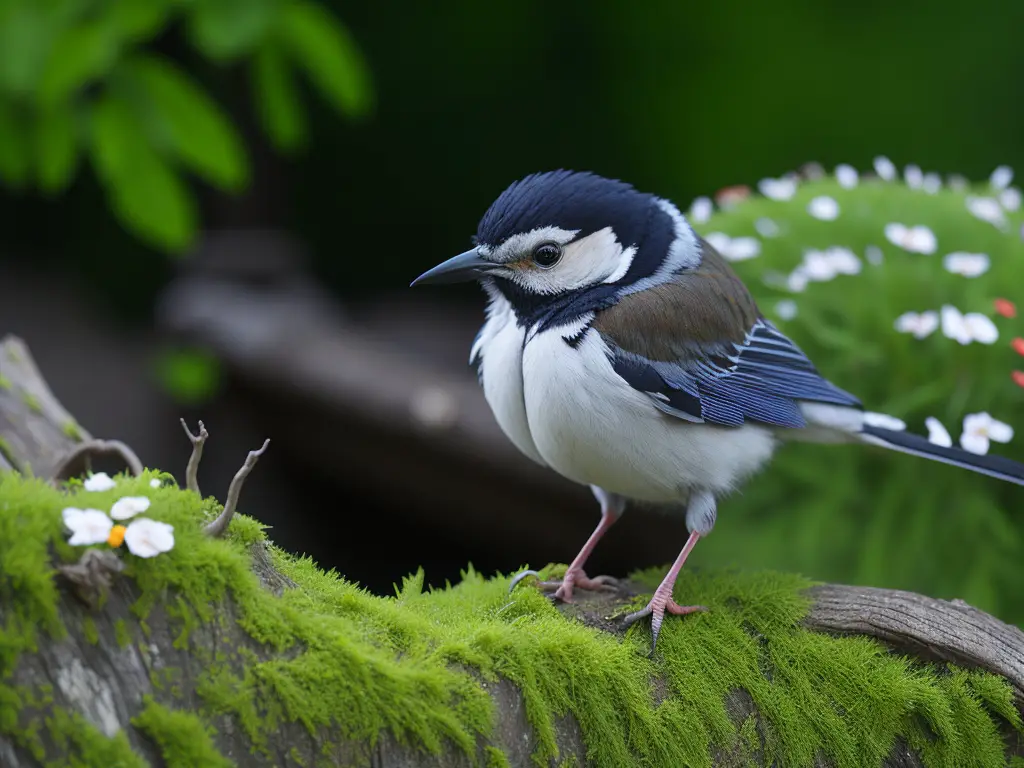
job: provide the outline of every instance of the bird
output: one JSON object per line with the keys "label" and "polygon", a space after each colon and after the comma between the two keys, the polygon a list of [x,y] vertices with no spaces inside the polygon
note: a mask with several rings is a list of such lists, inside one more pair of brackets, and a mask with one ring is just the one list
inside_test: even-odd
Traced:
{"label": "bird", "polygon": [[1024,486],[1024,465],[1006,458],[937,445],[904,429],[894,418],[867,410],[857,397],[826,379],[807,355],[760,311],[752,295],[724,257],[692,228],[685,215],[668,199],[591,172],[560,169],[532,174],[511,183],[493,202],[478,222],[471,248],[422,273],[411,285],[479,281],[487,298],[485,318],[469,352],[485,397],[503,434],[526,456],[573,482],[590,487],[600,506],[600,521],[561,579],[541,584],[557,601],[572,602],[575,589],[614,589],[614,578],[586,576],[585,565],[594,548],[630,505],[651,505],[684,515],[688,538],[645,608],[623,618],[626,626],[650,616],[653,654],[666,614],[684,615],[707,609],[701,605],[679,605],[673,598],[674,584],[691,551],[716,525],[718,502],[766,467],[777,448],[790,441],[868,444],[941,462]]}

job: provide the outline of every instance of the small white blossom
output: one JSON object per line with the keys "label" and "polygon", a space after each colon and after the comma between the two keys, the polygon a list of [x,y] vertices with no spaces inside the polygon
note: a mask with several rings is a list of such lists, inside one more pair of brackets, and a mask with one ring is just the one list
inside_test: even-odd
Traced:
{"label": "small white blossom", "polygon": [[161,482],[158,478],[155,478],[151,479],[149,484],[151,488],[158,488],[161,486]]}
{"label": "small white blossom", "polygon": [[917,339],[923,339],[935,331],[939,325],[939,317],[937,312],[929,310],[921,313],[907,312],[901,315],[895,320],[894,327],[898,332],[911,334]]}
{"label": "small white blossom", "polygon": [[892,243],[910,252],[929,254],[934,253],[937,247],[937,239],[931,229],[923,225],[909,227],[899,222],[886,224],[884,231],[886,238]]}
{"label": "small white blossom", "polygon": [[948,431],[937,418],[930,416],[925,419],[925,424],[928,431],[928,438],[929,442],[935,445],[943,447],[952,447],[952,439]]}
{"label": "small white blossom", "polygon": [[809,281],[822,282],[831,280],[838,274],[832,261],[825,251],[815,250],[805,252],[802,264],[797,268]]}
{"label": "small white blossom", "polygon": [[924,175],[921,168],[913,163],[905,167],[904,174],[904,180],[908,187],[912,189],[920,189],[923,185],[923,181]]}
{"label": "small white blossom", "polygon": [[809,278],[802,268],[800,266],[788,275],[786,283],[788,290],[795,292],[803,292],[806,288],[809,282]]}
{"label": "small white blossom", "polygon": [[1015,187],[1009,187],[1000,193],[999,202],[1006,211],[1014,212],[1021,208],[1022,201],[1022,195],[1021,190]]}
{"label": "small white blossom", "polygon": [[891,160],[884,156],[878,156],[873,159],[873,164],[876,174],[882,179],[886,181],[892,181],[896,178],[897,170]]}
{"label": "small white blossom", "polygon": [[790,320],[796,317],[798,313],[798,308],[795,301],[788,299],[779,300],[775,305],[775,312],[778,317],[783,320]]}
{"label": "small white blossom", "polygon": [[963,432],[960,438],[960,444],[963,449],[975,454],[984,455],[989,451],[990,441],[1006,443],[1013,439],[1014,431],[1011,426],[995,419],[985,412],[966,415],[963,422]]}
{"label": "small white blossom", "polygon": [[106,472],[100,472],[91,475],[83,482],[83,486],[86,491],[99,492],[110,490],[115,487],[116,483]]}
{"label": "small white blossom", "polygon": [[148,558],[171,550],[174,546],[173,525],[145,518],[139,518],[128,525],[124,535],[124,541],[130,552],[139,557]]}
{"label": "small white blossom", "polygon": [[848,248],[837,246],[829,247],[825,252],[831,262],[833,267],[837,274],[854,275],[860,273],[862,265],[860,259]]}
{"label": "small white blossom", "polygon": [[1009,166],[1003,165],[999,165],[992,173],[989,180],[991,187],[997,190],[1005,190],[1011,183],[1014,176],[1013,170]]}
{"label": "small white blossom", "polygon": [[933,172],[929,172],[924,175],[922,182],[922,189],[928,194],[936,194],[942,189],[942,180],[940,174]]}
{"label": "small white blossom", "polygon": [[728,261],[742,261],[758,256],[761,251],[760,241],[753,237],[740,237],[732,238],[725,233],[715,232],[707,235],[704,239]]}
{"label": "small white blossom", "polygon": [[123,497],[115,502],[111,507],[110,516],[116,520],[125,520],[147,510],[150,506],[150,498],[141,497]]}
{"label": "small white blossom", "polygon": [[107,541],[114,523],[104,512],[94,509],[81,509],[70,507],[62,510],[63,521],[72,534],[67,543],[76,546],[81,546],[102,543]]}
{"label": "small white blossom", "polygon": [[830,221],[834,220],[838,217],[840,210],[838,203],[834,198],[827,196],[817,196],[811,200],[807,208],[809,214],[820,220]]}
{"label": "small white blossom", "polygon": [[897,431],[902,431],[907,427],[904,421],[896,417],[886,414],[867,411],[864,414],[864,423],[868,425],[885,429]]}
{"label": "small white blossom", "polygon": [[843,188],[848,189],[856,187],[859,180],[859,176],[857,170],[852,166],[848,164],[838,164],[835,169],[835,176],[839,185]]}
{"label": "small white blossom", "polygon": [[877,266],[883,263],[884,259],[883,251],[878,246],[870,245],[865,250],[865,256],[868,262],[873,266]]}
{"label": "small white blossom", "polygon": [[761,217],[756,220],[754,224],[756,230],[762,237],[771,238],[778,236],[782,230],[775,221],[766,217]]}
{"label": "small white blossom", "polygon": [[695,199],[691,205],[689,214],[690,220],[696,223],[704,223],[709,220],[713,212],[713,203],[710,198],[703,196]]}
{"label": "small white blossom", "polygon": [[966,190],[969,185],[968,179],[962,175],[958,174],[950,174],[947,178],[947,184],[951,190],[961,192]]}
{"label": "small white blossom", "polygon": [[950,305],[944,305],[941,310],[941,326],[943,334],[948,338],[954,339],[963,345],[976,341],[985,344],[993,344],[998,338],[998,330],[990,318],[979,313],[971,313],[963,314],[956,308]]}
{"label": "small white blossom", "polygon": [[969,212],[976,217],[997,226],[1001,226],[1005,225],[1005,217],[1003,209],[998,200],[990,197],[981,197],[970,195],[966,196],[966,204]]}
{"label": "small white blossom", "polygon": [[758,188],[762,195],[773,200],[784,201],[790,200],[795,194],[797,190],[797,180],[792,177],[784,177],[780,178],[766,178],[758,182]]}
{"label": "small white blossom", "polygon": [[990,264],[989,256],[983,253],[953,252],[944,257],[944,265],[947,271],[967,277],[977,277],[988,271]]}

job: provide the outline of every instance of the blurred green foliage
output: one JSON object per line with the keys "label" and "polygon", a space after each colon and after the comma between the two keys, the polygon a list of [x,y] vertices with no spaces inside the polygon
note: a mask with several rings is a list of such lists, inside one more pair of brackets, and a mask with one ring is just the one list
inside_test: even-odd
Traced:
{"label": "blurred green foliage", "polygon": [[[861,398],[867,409],[900,417],[910,430],[925,435],[924,421],[929,415],[940,419],[957,445],[965,415],[984,411],[1016,428],[1017,435],[1007,444],[992,443],[990,451],[1024,462],[1024,388],[1013,381],[1013,370],[1024,370],[1024,358],[1014,349],[1013,339],[1024,336],[1024,314],[1008,318],[995,311],[995,299],[1021,300],[1020,287],[1024,281],[1024,244],[1021,237],[1022,214],[1012,202],[1020,194],[1010,189],[1008,210],[995,203],[1000,193],[984,184],[960,191],[946,186],[932,194],[899,181],[863,180],[853,188],[842,188],[833,177],[801,182],[791,200],[772,200],[756,194],[694,226],[714,241],[716,232],[758,239],[761,254],[733,264],[767,314],[808,353],[825,376]],[[696,562],[787,568],[826,580],[915,590],[939,597],[963,599],[1009,621],[1024,624],[1024,593],[1020,590],[1024,545],[1024,488],[927,460],[869,447],[790,444],[781,450],[770,468],[723,505],[716,533],[695,550]],[[922,339],[895,330],[895,319],[907,312],[938,311],[944,304],[990,317],[999,332],[995,343],[959,343],[938,328]],[[810,283],[795,293],[785,279],[813,251],[839,246],[850,250],[858,258],[860,271]],[[907,251],[886,238],[887,223],[929,227],[938,244],[931,254]],[[982,275],[968,278],[944,268],[944,256],[959,251],[988,254],[991,267]],[[985,195],[1004,221],[998,226],[969,213],[969,199]],[[818,220],[808,212],[810,200],[825,195],[839,203],[835,220]],[[767,219],[779,229],[771,238],[760,234],[769,230]]]}
{"label": "blurred green foliage", "polygon": [[33,188],[53,197],[67,190],[84,162],[90,163],[105,192],[109,205],[125,227],[149,245],[175,253],[189,247],[197,230],[197,208],[186,174],[219,190],[235,194],[247,185],[250,166],[240,133],[221,107],[183,66],[156,50],[167,34],[181,28],[196,53],[215,67],[247,66],[260,121],[273,145],[283,151],[297,150],[307,139],[305,112],[299,92],[299,76],[308,80],[336,112],[359,117],[372,109],[372,98],[366,66],[344,26],[316,0],[0,0],[0,182],[17,191]]}

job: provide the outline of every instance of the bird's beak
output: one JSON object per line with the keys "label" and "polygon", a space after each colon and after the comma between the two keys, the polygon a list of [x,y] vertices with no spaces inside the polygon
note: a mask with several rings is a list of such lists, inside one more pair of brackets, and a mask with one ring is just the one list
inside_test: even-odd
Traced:
{"label": "bird's beak", "polygon": [[419,276],[412,282],[411,286],[422,284],[435,284],[465,282],[476,278],[494,269],[497,265],[492,262],[482,258],[474,248],[445,261]]}

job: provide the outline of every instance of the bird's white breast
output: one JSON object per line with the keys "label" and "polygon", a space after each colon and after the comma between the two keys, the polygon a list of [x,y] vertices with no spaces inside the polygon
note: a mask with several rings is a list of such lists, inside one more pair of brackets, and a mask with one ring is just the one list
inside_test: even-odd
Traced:
{"label": "bird's white breast", "polygon": [[540,464],[545,464],[533,441],[527,418],[524,398],[522,357],[525,334],[525,328],[517,326],[512,308],[500,293],[493,292],[488,310],[488,318],[480,333],[471,353],[471,359],[480,356],[480,374],[485,397],[500,427],[513,444],[523,453]]}
{"label": "bird's white breast", "polygon": [[726,428],[689,423],[657,411],[648,396],[631,388],[612,368],[605,343],[596,330],[588,330],[575,349],[562,339],[573,336],[585,323],[587,317],[573,326],[545,331],[529,337],[522,354],[522,387],[530,445],[549,466],[573,481],[595,485],[630,498],[659,503],[683,501],[692,487],[719,493],[729,490],[768,461],[776,442],[770,430],[754,425]]}

